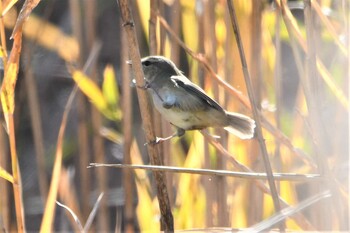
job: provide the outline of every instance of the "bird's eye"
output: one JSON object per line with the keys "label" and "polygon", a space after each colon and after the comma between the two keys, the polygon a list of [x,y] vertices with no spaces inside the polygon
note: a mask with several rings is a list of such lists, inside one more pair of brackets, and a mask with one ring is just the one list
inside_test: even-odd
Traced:
{"label": "bird's eye", "polygon": [[148,61],[143,62],[143,65],[147,67],[147,66],[151,65],[151,62],[147,60]]}

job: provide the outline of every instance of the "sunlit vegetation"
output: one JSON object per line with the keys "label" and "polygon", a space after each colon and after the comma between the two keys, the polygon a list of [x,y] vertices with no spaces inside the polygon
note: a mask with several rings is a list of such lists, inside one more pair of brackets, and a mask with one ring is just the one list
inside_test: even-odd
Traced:
{"label": "sunlit vegetation", "polygon": [[[27,0],[23,2],[0,0],[0,39],[1,75],[0,146],[0,232],[70,231],[83,232],[149,232],[196,229],[205,232],[230,232],[242,229],[249,231],[349,231],[349,140],[350,10],[350,1],[309,0],[295,1],[232,0],[234,8],[230,7],[231,0],[145,0],[129,1],[99,0],[79,1],[75,0],[53,1]],[[203,131],[189,131],[182,137],[156,145],[147,142],[156,136],[169,136],[176,130],[155,111],[141,86],[142,74],[136,63],[128,66],[127,61],[152,54],[168,57],[190,78],[226,109],[254,117],[257,123],[255,138],[243,141],[221,129],[210,129]]]}

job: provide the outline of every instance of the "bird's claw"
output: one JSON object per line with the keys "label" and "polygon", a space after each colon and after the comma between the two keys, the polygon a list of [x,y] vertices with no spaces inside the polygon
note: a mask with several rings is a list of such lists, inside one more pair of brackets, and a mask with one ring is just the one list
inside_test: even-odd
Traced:
{"label": "bird's claw", "polygon": [[146,81],[144,85],[142,86],[141,86],[136,85],[136,87],[141,89],[144,90],[148,90],[146,89],[150,88],[150,83]]}
{"label": "bird's claw", "polygon": [[145,143],[144,146],[151,145],[153,146],[158,144],[167,140],[167,139],[156,137],[155,140],[150,141]]}
{"label": "bird's claw", "polygon": [[135,87],[139,88],[143,90],[148,90],[146,89],[150,88],[150,83],[146,81],[145,80],[145,84],[142,86],[140,86],[136,84],[136,80],[134,78],[131,83],[131,87]]}

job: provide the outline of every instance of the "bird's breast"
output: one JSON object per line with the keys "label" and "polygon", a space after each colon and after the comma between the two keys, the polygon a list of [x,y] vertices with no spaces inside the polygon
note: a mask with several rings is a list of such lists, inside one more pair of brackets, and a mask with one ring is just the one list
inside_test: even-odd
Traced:
{"label": "bird's breast", "polygon": [[226,115],[222,112],[220,112],[215,109],[210,108],[196,109],[192,109],[184,110],[180,108],[175,104],[175,106],[166,109],[163,105],[164,101],[174,102],[177,103],[176,96],[164,94],[164,92],[156,92],[153,90],[151,90],[153,101],[155,108],[159,111],[163,118],[171,123],[177,127],[181,128],[185,130],[202,129],[208,127],[212,127],[221,126],[226,120]]}

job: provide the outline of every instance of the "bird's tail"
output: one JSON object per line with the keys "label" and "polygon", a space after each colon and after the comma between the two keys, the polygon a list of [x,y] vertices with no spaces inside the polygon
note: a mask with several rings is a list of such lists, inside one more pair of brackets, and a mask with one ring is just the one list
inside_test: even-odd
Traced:
{"label": "bird's tail", "polygon": [[242,139],[249,139],[253,137],[254,135],[255,121],[252,119],[244,115],[236,113],[229,112],[225,112],[228,118],[228,126],[224,127],[224,129]]}

